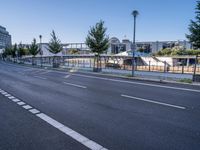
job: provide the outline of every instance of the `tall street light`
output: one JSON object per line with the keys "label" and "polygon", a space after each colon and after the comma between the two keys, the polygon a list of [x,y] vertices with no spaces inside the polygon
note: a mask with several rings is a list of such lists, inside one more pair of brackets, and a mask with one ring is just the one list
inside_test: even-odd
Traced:
{"label": "tall street light", "polygon": [[134,24],[133,37],[133,41],[132,56],[132,78],[134,75],[135,66],[134,68],[135,63],[135,56],[136,44],[135,40],[136,38],[136,19],[139,14],[140,13],[136,10],[135,9],[132,13],[132,15],[134,18]]}
{"label": "tall street light", "polygon": [[39,35],[40,41],[40,56],[41,66],[42,68],[42,54],[43,56],[42,48],[42,44],[41,46],[42,42],[42,35]]}

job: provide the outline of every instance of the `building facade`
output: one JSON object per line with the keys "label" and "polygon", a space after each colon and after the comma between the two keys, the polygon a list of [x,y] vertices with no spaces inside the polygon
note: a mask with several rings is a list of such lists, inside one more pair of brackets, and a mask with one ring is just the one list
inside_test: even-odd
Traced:
{"label": "building facade", "polygon": [[12,46],[11,40],[11,36],[7,30],[6,32],[6,28],[1,26],[0,27],[0,49],[4,49],[4,48]]}
{"label": "building facade", "polygon": [[[172,48],[177,47],[181,49],[192,49],[192,45],[187,41],[183,40],[185,41],[163,41],[145,42],[136,42],[136,50],[143,53],[149,53],[147,54],[154,53],[155,53],[163,49],[168,48]],[[123,39],[121,43],[118,38],[114,37],[110,39],[109,44],[110,45],[108,50],[108,54],[116,54],[121,53],[127,51],[131,51],[133,46],[132,42],[131,41],[127,39]]]}
{"label": "building facade", "polygon": [[127,51],[131,50],[132,45],[131,41],[130,41],[127,39],[122,40],[122,42],[119,41],[121,40],[117,39],[119,38],[113,37],[109,40],[109,48],[107,53],[110,54],[116,54]]}

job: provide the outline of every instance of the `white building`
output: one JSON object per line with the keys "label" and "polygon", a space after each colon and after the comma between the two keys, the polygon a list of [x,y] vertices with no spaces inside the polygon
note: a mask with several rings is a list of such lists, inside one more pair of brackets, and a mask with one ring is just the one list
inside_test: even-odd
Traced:
{"label": "white building", "polygon": [[[139,50],[143,50],[143,52],[148,53],[154,53],[166,48],[169,48],[178,47],[182,49],[192,49],[192,45],[187,41],[183,40],[185,41],[163,41],[145,42],[136,42],[136,49]],[[115,37],[112,37],[109,42],[110,45],[108,50],[108,54],[116,54],[124,52],[124,51],[128,51],[132,50],[132,43],[131,41],[127,39],[123,39],[121,43],[118,38]]]}
{"label": "white building", "polygon": [[12,45],[11,42],[11,36],[7,30],[6,32],[6,28],[1,26],[0,27],[0,49],[6,49],[4,48],[8,47]]}

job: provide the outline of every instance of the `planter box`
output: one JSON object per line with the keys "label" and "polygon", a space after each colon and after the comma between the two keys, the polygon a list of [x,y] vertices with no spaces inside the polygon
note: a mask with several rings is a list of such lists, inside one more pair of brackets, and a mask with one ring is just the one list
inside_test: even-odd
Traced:
{"label": "planter box", "polygon": [[193,80],[196,82],[200,82],[200,75],[193,75]]}
{"label": "planter box", "polygon": [[93,72],[101,72],[102,70],[102,68],[93,68]]}
{"label": "planter box", "polygon": [[53,68],[59,68],[60,64],[58,63],[53,63]]}

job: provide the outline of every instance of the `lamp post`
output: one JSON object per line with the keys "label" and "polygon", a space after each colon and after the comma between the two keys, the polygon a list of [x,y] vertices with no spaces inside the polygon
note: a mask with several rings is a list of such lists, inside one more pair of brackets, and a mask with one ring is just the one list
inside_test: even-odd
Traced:
{"label": "lamp post", "polygon": [[140,13],[136,10],[135,9],[132,13],[132,15],[134,18],[134,24],[133,37],[133,41],[132,56],[132,78],[134,75],[135,66],[134,68],[135,63],[135,56],[136,44],[135,40],[136,38],[136,19],[139,14]]}
{"label": "lamp post", "polygon": [[42,68],[42,54],[43,56],[42,48],[42,44],[41,46],[42,40],[42,35],[39,35],[40,41],[40,56],[41,66]]}

